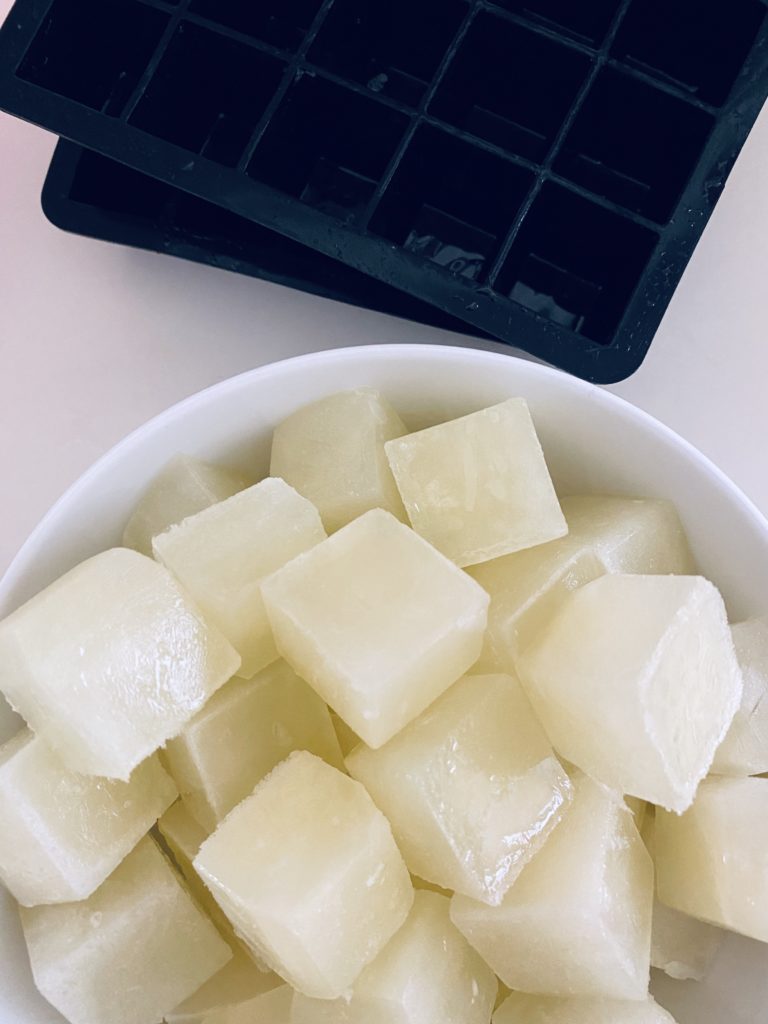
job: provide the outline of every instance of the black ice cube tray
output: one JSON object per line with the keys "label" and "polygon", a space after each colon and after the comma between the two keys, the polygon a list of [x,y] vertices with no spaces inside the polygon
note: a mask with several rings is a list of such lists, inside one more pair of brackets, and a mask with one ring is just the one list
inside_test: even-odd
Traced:
{"label": "black ice cube tray", "polygon": [[437,308],[277,232],[69,141],[59,140],[43,187],[42,204],[48,220],[63,230],[93,238],[171,255],[265,280],[343,302],[460,333],[480,333]]}
{"label": "black ice cube tray", "polygon": [[621,379],[638,367],[738,153],[768,93],[768,0],[351,0],[18,0],[0,34],[0,106],[119,162],[290,238],[583,377],[603,382]]}

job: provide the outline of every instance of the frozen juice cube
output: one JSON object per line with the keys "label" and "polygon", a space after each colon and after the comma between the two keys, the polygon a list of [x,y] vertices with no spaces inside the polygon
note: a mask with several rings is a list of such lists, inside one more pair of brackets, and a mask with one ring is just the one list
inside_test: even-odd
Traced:
{"label": "frozen juice cube", "polygon": [[757,775],[768,772],[768,617],[749,619],[732,627],[732,635],[737,656],[742,672],[744,685],[741,705],[723,742],[717,750],[712,768],[713,773],[721,775]]}
{"label": "frozen juice cube", "polygon": [[377,391],[368,387],[335,394],[303,407],[282,422],[274,431],[270,469],[271,475],[283,478],[317,507],[327,530],[333,532],[373,508],[386,509],[401,520],[407,518],[384,451],[385,442],[406,433],[406,428],[397,413]]}
{"label": "frozen juice cube", "polygon": [[350,991],[338,1000],[318,1000],[296,993],[293,998],[291,1024],[442,1024],[488,1024],[497,991],[496,977],[449,920],[449,899],[434,893],[421,891],[416,893],[412,909],[408,919],[380,954],[360,975]]}
{"label": "frozen juice cube", "polygon": [[476,413],[387,442],[385,449],[411,522],[415,530],[460,566],[473,565],[564,536],[567,528],[525,400],[515,398]]}
{"label": "frozen juice cube", "polygon": [[195,714],[213,692],[238,670],[240,658],[217,629],[206,621],[166,570],[142,555],[126,549],[113,549],[81,563],[0,623],[0,689],[37,735],[53,748],[72,771],[127,780],[135,767],[175,733]]}
{"label": "frozen juice cube", "polygon": [[411,872],[439,885],[497,906],[528,861],[536,854],[566,813],[572,794],[572,784],[557,759],[516,678],[502,674],[467,676],[453,686],[418,718],[376,752],[360,744],[346,759],[350,775],[362,782],[392,825],[394,836]]}
{"label": "frozen juice cube", "polygon": [[569,530],[567,536],[533,548],[513,553],[472,568],[470,573],[490,595],[489,622],[482,662],[482,668],[494,667],[509,671],[522,650],[549,620],[570,592],[606,573],[680,574],[693,571],[693,564],[686,538],[674,506],[667,501],[606,496],[576,496],[562,499],[562,508]]}
{"label": "frozen juice cube", "polygon": [[658,897],[665,904],[691,916],[768,943],[768,779],[710,777],[702,783],[693,806],[682,817],[657,810],[654,839]]}
{"label": "frozen juice cube", "polygon": [[493,1024],[675,1024],[674,1019],[649,996],[642,1000],[635,1001],[595,998],[583,999],[555,998],[517,993],[512,993],[493,1016]]}
{"label": "frozen juice cube", "polygon": [[282,480],[270,478],[192,516],[155,538],[153,545],[154,554],[179,580],[209,620],[217,626],[242,657],[239,675],[249,678],[278,657],[261,595],[261,579],[327,537],[318,513],[313,505]]}
{"label": "frozen juice cube", "polygon": [[165,1024],[211,1024],[211,1021],[221,1020],[222,1024],[244,1006],[282,986],[282,981],[275,973],[261,971],[249,956],[240,947],[234,946],[231,960],[198,990],[173,1010],[165,1015]]}
{"label": "frozen juice cube", "polygon": [[152,539],[170,527],[216,503],[224,500],[253,483],[248,478],[238,472],[185,455],[176,455],[154,479],[136,507],[124,530],[123,545],[151,557],[152,551]]}
{"label": "frozen juice cube", "polygon": [[428,706],[471,666],[480,653],[487,616],[488,597],[483,590],[469,577],[407,527],[383,510],[372,510],[280,570],[263,583],[263,594],[279,651],[292,666],[370,747],[379,747]]}
{"label": "frozen juice cube", "polygon": [[31,961],[34,980],[42,995],[73,1024],[149,1024],[157,1021],[195,991],[227,963],[232,952],[194,902],[153,840],[144,838],[103,885],[85,901],[21,910],[22,925]]}
{"label": "frozen juice cube", "polygon": [[520,678],[558,754],[619,791],[682,813],[690,804],[740,703],[742,683],[722,600],[715,587],[699,576],[605,575],[570,594],[541,635],[535,639],[518,660]]}
{"label": "frozen juice cube", "polygon": [[154,755],[135,769],[128,783],[72,773],[40,738],[25,729],[0,748],[0,879],[23,906],[69,902],[85,899],[99,887],[177,797],[176,787]]}
{"label": "frozen juice cube", "polygon": [[452,921],[510,989],[556,996],[590,996],[637,1000],[645,997],[649,981],[651,918],[653,895],[653,867],[630,813],[618,795],[583,775],[575,776],[573,805],[541,851],[525,868],[499,907],[492,907],[464,896],[454,896],[451,907]]}
{"label": "frozen juice cube", "polygon": [[703,980],[725,936],[725,932],[706,923],[695,919],[656,900],[653,910],[651,953],[651,966],[661,970],[675,980]]}
{"label": "frozen juice cube", "polygon": [[374,959],[407,917],[413,898],[413,887],[388,823],[361,785],[309,752],[292,753],[226,819],[202,846],[194,865],[242,937],[287,982],[305,994],[324,999],[337,999],[355,980],[363,968]]}
{"label": "frozen juice cube", "polygon": [[308,750],[338,767],[343,767],[342,755],[328,709],[320,697],[282,659],[267,667],[250,680],[233,679],[223,687],[166,747],[165,758],[188,809],[210,834],[227,813],[252,792],[256,784],[293,750]]}

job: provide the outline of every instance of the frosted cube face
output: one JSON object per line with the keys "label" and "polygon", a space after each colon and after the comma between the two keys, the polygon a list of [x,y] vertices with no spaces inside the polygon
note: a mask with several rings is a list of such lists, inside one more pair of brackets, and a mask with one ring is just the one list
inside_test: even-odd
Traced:
{"label": "frosted cube face", "polygon": [[693,806],[681,817],[658,811],[655,828],[655,856],[658,898],[664,903],[686,914],[768,943],[768,823],[768,779],[711,777],[702,783]]}
{"label": "frosted cube face", "polygon": [[566,526],[526,402],[518,397],[484,410],[386,443],[385,449],[410,520],[416,531],[460,566],[474,565],[566,535]]}
{"label": "frosted cube face", "polygon": [[395,411],[378,392],[367,387],[336,394],[303,407],[280,424],[274,432],[270,468],[271,475],[283,478],[317,507],[327,530],[333,532],[373,508],[383,508],[404,521],[405,512],[384,451],[385,442],[405,434],[407,429]]}
{"label": "frosted cube face", "polygon": [[653,912],[651,954],[651,965],[677,980],[703,980],[725,936],[725,932],[673,909],[655,900]]}
{"label": "frosted cube face", "polygon": [[437,894],[417,891],[409,918],[376,959],[360,975],[350,991],[338,1000],[317,1000],[296,993],[293,998],[291,1022],[295,1024],[488,1024],[497,991],[497,982],[492,972],[451,923],[449,915],[449,900]]}
{"label": "frosted cube face", "polygon": [[224,500],[250,485],[253,481],[235,471],[185,455],[176,455],[155,478],[136,507],[123,533],[123,545],[148,556],[152,556],[152,539],[170,527],[214,504]]}
{"label": "frosted cube face", "polygon": [[0,879],[23,906],[69,902],[87,898],[98,888],[177,797],[176,787],[155,755],[136,768],[128,783],[72,773],[43,741],[25,729],[0,748]]}
{"label": "frosted cube face", "polygon": [[240,658],[224,637],[205,620],[166,570],[143,556],[126,549],[113,549],[87,560],[52,584],[0,623],[0,689],[33,729],[73,771],[127,780],[132,770],[182,727],[239,667]]}
{"label": "frosted cube face", "polygon": [[262,972],[244,951],[235,946],[231,961],[192,995],[171,1012],[165,1015],[165,1024],[211,1024],[219,1021],[223,1024],[231,1024],[246,1005],[253,1005],[262,997],[283,986],[281,980],[274,972]]}
{"label": "frosted cube face", "polygon": [[343,768],[342,755],[328,709],[320,697],[281,659],[249,680],[235,679],[225,685],[166,747],[165,757],[187,807],[208,833],[242,800],[251,794],[256,784],[293,750],[308,750],[338,767]]}
{"label": "frosted cube face", "polygon": [[370,747],[378,748],[436,699],[475,662],[480,652],[487,618],[488,597],[478,585],[410,529],[382,510],[373,510],[284,567],[263,583],[263,594],[279,651],[293,667]]}
{"label": "frosted cube face", "polygon": [[493,1024],[675,1024],[674,1019],[649,996],[641,1001],[632,1001],[605,999],[568,999],[548,998],[520,993],[512,993],[493,1016]]}
{"label": "frosted cube face", "polygon": [[606,575],[570,594],[545,630],[519,658],[520,678],[540,719],[558,753],[594,777],[620,791],[681,813],[689,806],[740,703],[742,684],[722,600],[714,585],[699,577]]}
{"label": "frosted cube face", "polygon": [[209,620],[217,626],[241,656],[242,662],[238,674],[248,679],[278,657],[261,594],[261,579],[327,537],[318,513],[313,505],[282,480],[268,479],[189,518],[156,538],[153,544],[154,554],[179,580]]}
{"label": "frosted cube face", "polygon": [[459,895],[452,898],[451,919],[498,976],[511,989],[555,996],[585,996],[637,1000],[645,997],[649,981],[651,918],[653,894],[653,866],[631,816],[619,796],[581,774],[574,779],[575,792],[572,806],[546,844],[523,871],[499,907],[492,907]]}
{"label": "frosted cube face", "polygon": [[756,775],[768,772],[768,617],[750,619],[732,627],[732,636],[744,683],[742,701],[730,729],[715,755],[712,772],[721,775]]}
{"label": "frosted cube face", "polygon": [[192,900],[153,840],[144,839],[100,888],[85,901],[20,910],[35,983],[42,995],[73,1024],[97,1024],[103,1020],[115,1024],[146,1024],[157,1021],[188,997],[227,963],[232,952]]}
{"label": "frosted cube face", "polygon": [[547,623],[569,593],[606,573],[679,574],[694,571],[688,544],[674,506],[665,501],[604,496],[576,496],[562,499],[562,508],[569,530],[568,536],[534,548],[514,553],[473,568],[470,573],[490,595],[489,624],[481,665],[483,669],[494,667],[510,671],[519,654]]}
{"label": "frosted cube face", "polygon": [[242,938],[287,982],[302,993],[321,999],[337,999],[380,952],[408,915],[414,897],[410,878],[386,820],[361,785],[307,752],[296,752],[283,762],[256,788],[255,793],[236,808],[204,844],[193,863]]}
{"label": "frosted cube face", "polygon": [[410,870],[421,878],[496,906],[527,863],[537,853],[567,811],[573,789],[517,680],[507,675],[466,676],[389,742],[375,752],[361,744],[346,759],[349,774],[361,781],[391,823],[396,841]]}

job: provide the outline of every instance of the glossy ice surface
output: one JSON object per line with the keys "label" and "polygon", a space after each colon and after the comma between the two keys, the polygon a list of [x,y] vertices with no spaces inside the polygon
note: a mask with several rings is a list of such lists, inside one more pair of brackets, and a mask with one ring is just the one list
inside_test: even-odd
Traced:
{"label": "glossy ice surface", "polygon": [[576,496],[562,499],[561,504],[569,529],[567,536],[533,548],[511,554],[472,568],[470,573],[490,595],[489,625],[481,663],[483,669],[498,668],[509,672],[520,652],[546,624],[571,591],[606,573],[684,573],[694,571],[688,544],[675,509],[670,502],[605,496]]}
{"label": "glossy ice surface", "polygon": [[194,992],[227,963],[233,954],[210,923],[196,906],[153,840],[143,839],[106,882],[86,901],[20,910],[36,987],[73,1024],[146,1024],[156,1022]]}
{"label": "glossy ice surface", "polygon": [[166,747],[165,758],[186,806],[208,833],[242,800],[249,796],[258,782],[293,750],[309,750],[337,767],[343,768],[341,749],[327,707],[318,695],[280,659],[249,680],[233,679],[218,691],[205,706]]}
{"label": "glossy ice surface", "polygon": [[677,980],[700,980],[704,978],[725,936],[725,932],[655,900],[653,912],[651,954],[651,965]]}
{"label": "glossy ice surface", "polygon": [[744,686],[741,705],[723,742],[717,751],[712,768],[712,773],[737,776],[762,774],[768,771],[768,617],[749,619],[732,627],[732,634],[737,657],[742,671]]}
{"label": "glossy ice surface", "polygon": [[768,943],[768,779],[710,777],[701,785],[693,806],[681,817],[657,810],[655,833],[655,856],[658,896],[662,902],[684,913]]}
{"label": "glossy ice surface", "polygon": [[38,594],[0,624],[0,687],[11,704],[73,771],[126,780],[133,769],[183,726],[216,690],[239,669],[240,658],[216,628],[207,622],[165,569],[144,556],[126,549],[112,549],[85,561]]}
{"label": "glossy ice surface", "polygon": [[449,899],[434,893],[421,891],[416,893],[412,909],[408,919],[380,954],[360,975],[350,991],[333,1001],[312,999],[297,993],[293,999],[291,1024],[488,1024],[497,991],[496,977],[449,920]]}
{"label": "glossy ice surface", "polygon": [[378,392],[368,387],[335,394],[301,408],[276,427],[273,437],[270,471],[273,476],[281,477],[312,502],[319,510],[327,530],[332,532],[373,508],[384,508],[404,521],[405,512],[384,452],[385,442],[406,433],[406,427],[396,412]]}
{"label": "glossy ice surface", "polygon": [[228,498],[253,482],[235,471],[185,455],[176,455],[155,478],[137,505],[124,530],[123,544],[148,556],[152,555],[152,539],[170,527],[214,504]]}
{"label": "glossy ice surface", "polygon": [[84,899],[99,887],[177,797],[176,787],[154,755],[137,767],[128,783],[72,773],[57,755],[26,728],[0,748],[0,880],[23,906],[69,902]]}
{"label": "glossy ice surface", "polygon": [[480,652],[487,616],[488,597],[476,583],[409,528],[381,509],[365,514],[270,577],[262,587],[276,642],[281,654],[370,747],[381,746],[441,694],[473,664]]}
{"label": "glossy ice surface", "polygon": [[570,999],[548,998],[520,993],[513,993],[493,1015],[493,1024],[675,1024],[673,1018],[650,997],[643,1001],[632,1001],[605,999]]}
{"label": "glossy ice surface", "polygon": [[510,675],[469,675],[455,684],[420,716],[376,752],[362,745],[345,759],[351,775],[362,782],[391,823],[396,840],[410,870],[423,879],[497,906],[526,863],[537,853],[567,811],[572,793],[572,784],[557,759],[518,681]]}
{"label": "glossy ice surface", "polygon": [[698,784],[705,775],[739,705],[742,685],[722,599],[714,586],[699,576],[605,575],[570,594],[547,627],[519,659],[520,678],[556,750],[569,761],[619,791],[680,812],[691,806]]}
{"label": "glossy ice surface", "polygon": [[164,1016],[166,1024],[208,1024],[219,1019],[223,1024],[227,1017],[282,985],[281,979],[272,972],[261,971],[252,960],[239,946],[235,946],[231,960],[197,991],[172,1011]]}
{"label": "glossy ice surface", "polygon": [[635,1000],[643,998],[648,988],[653,887],[653,867],[630,813],[617,795],[582,775],[575,776],[573,805],[538,855],[527,865],[499,907],[491,907],[463,896],[452,898],[451,919],[510,989],[556,996],[593,996]]}
{"label": "glossy ice surface", "polygon": [[561,537],[568,532],[525,399],[515,398],[483,410],[386,443],[385,449],[410,520],[416,531],[460,566],[472,565]]}
{"label": "glossy ice surface", "polygon": [[203,612],[225,635],[241,656],[242,662],[238,675],[249,678],[278,657],[261,595],[260,583],[263,578],[326,537],[318,512],[313,505],[282,480],[270,478],[200,512],[155,538],[153,545],[154,554],[179,580]]}
{"label": "glossy ice surface", "polygon": [[413,899],[413,886],[388,824],[362,786],[308,752],[297,752],[281,763],[203,844],[194,863],[243,940],[291,985],[305,994],[324,999],[338,998],[377,955],[406,918]]}

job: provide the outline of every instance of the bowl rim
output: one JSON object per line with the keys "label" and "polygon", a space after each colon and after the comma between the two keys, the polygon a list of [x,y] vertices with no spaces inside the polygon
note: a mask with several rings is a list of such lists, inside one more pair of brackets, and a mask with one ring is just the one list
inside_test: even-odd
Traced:
{"label": "bowl rim", "polygon": [[588,397],[608,411],[635,424],[644,431],[655,435],[666,446],[677,450],[709,476],[741,510],[763,535],[768,549],[768,519],[748,496],[707,456],[681,435],[651,414],[610,391],[558,369],[514,355],[458,345],[443,345],[419,343],[393,343],[332,348],[276,360],[237,374],[192,393],[145,421],[105,451],[57,498],[24,541],[0,579],[0,608],[5,604],[9,595],[23,577],[41,542],[47,536],[51,526],[105,468],[151,436],[196,407],[217,401],[242,388],[248,388],[256,380],[310,371],[318,364],[343,362],[352,357],[384,362],[409,361],[415,357],[436,362],[470,360],[474,362],[509,366],[510,360],[523,375],[551,382],[558,389]]}

